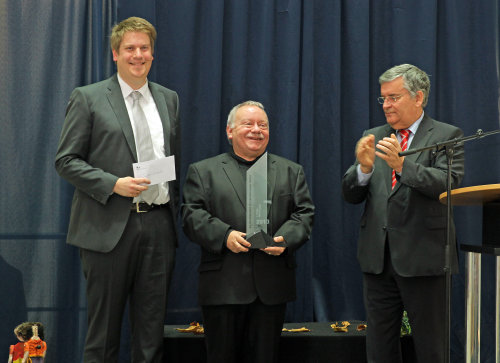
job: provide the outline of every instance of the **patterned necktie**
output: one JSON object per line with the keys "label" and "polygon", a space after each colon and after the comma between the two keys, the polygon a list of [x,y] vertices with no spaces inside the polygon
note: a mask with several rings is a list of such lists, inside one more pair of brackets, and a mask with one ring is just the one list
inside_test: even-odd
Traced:
{"label": "patterned necktie", "polygon": [[[133,91],[131,94],[133,99],[132,112],[133,121],[135,128],[135,135],[136,149],[139,162],[147,161],[155,159],[152,138],[145,114],[139,102],[142,95],[139,91]],[[155,200],[159,193],[158,185],[152,185],[148,187],[148,189],[140,194],[139,201],[142,200],[150,204]]]}
{"label": "patterned necktie", "polygon": [[[399,132],[401,139],[400,143],[402,151],[404,151],[407,149],[408,141],[409,136],[411,131],[407,130],[399,130]],[[392,188],[393,190],[395,186],[397,181],[396,180],[396,175],[395,170],[392,170]]]}

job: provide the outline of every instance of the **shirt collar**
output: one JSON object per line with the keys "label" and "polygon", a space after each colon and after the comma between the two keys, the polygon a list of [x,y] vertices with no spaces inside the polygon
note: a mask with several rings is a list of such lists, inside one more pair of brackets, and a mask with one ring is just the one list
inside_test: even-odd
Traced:
{"label": "shirt collar", "polygon": [[[424,111],[423,111],[420,117],[409,127],[406,129],[408,130],[414,135],[415,135],[421,122],[423,119],[424,115]],[[399,133],[399,130],[398,131]]]}
{"label": "shirt collar", "polygon": [[260,155],[253,160],[250,161],[242,158],[235,153],[233,147],[229,152],[229,153],[238,163],[248,165],[250,166],[254,164],[259,160],[266,151],[265,151]]}
{"label": "shirt collar", "polygon": [[[117,74],[118,82],[119,82],[122,93],[122,94],[125,99],[130,96],[133,91],[135,91],[132,87],[129,86],[121,77],[119,73]],[[148,81],[146,80],[145,84],[140,88],[136,90],[137,91],[141,93],[144,98],[146,98],[150,94],[149,90]]]}

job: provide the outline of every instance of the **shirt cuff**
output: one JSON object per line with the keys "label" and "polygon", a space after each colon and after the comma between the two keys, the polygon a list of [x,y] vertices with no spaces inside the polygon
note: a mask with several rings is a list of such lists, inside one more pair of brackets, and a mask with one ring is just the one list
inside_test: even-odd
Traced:
{"label": "shirt cuff", "polygon": [[369,182],[374,171],[374,167],[373,167],[371,172],[367,174],[366,174],[361,171],[361,167],[359,163],[357,166],[357,175],[358,185],[362,186],[366,186]]}

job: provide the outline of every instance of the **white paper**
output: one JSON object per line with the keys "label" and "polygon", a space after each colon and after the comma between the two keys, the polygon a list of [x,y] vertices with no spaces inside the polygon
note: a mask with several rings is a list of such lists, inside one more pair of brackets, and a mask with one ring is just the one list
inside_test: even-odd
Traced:
{"label": "white paper", "polygon": [[152,182],[148,185],[153,185],[158,184],[176,179],[175,172],[175,160],[173,155],[164,158],[148,161],[136,163],[133,163],[134,178],[147,178]]}

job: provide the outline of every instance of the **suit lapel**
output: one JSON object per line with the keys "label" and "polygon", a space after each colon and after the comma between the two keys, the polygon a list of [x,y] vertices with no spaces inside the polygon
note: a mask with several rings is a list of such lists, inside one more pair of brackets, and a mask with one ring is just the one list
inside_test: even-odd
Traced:
{"label": "suit lapel", "polygon": [[[234,190],[243,208],[246,208],[246,184],[236,160],[228,154],[225,155],[222,161],[222,167]],[[276,180],[276,160],[272,156],[268,154],[268,178],[267,182],[268,186],[268,200],[272,201]],[[271,202],[268,205],[268,213],[270,212],[271,206]]]}
{"label": "suit lapel", "polygon": [[[429,117],[424,115],[424,117],[421,122],[413,139],[409,149],[416,149],[422,147],[427,146],[430,138],[432,134],[433,125],[432,121]],[[405,157],[414,162],[416,162],[423,152],[419,152]]]}
{"label": "suit lapel", "polygon": [[[384,185],[388,186],[387,187],[387,192],[388,196],[392,191],[393,193],[392,186],[392,170],[387,164],[385,161],[377,157],[376,156],[376,160],[379,160],[379,164],[375,167],[377,168],[380,167],[382,171],[384,180]],[[393,129],[387,124],[386,124],[382,132],[380,139],[381,140],[385,137],[390,137],[392,133],[393,133],[397,132]],[[377,143],[377,139],[375,142]]]}
{"label": "suit lapel", "polygon": [[[267,180],[268,186],[268,200],[271,201],[273,200],[273,196],[275,188],[277,174],[276,169],[276,161],[272,155],[268,153],[268,172],[267,176],[268,176]],[[269,215],[271,208],[271,203],[269,203],[268,206],[268,215]]]}
{"label": "suit lapel", "polygon": [[171,155],[170,143],[171,125],[167,105],[162,93],[159,91],[154,83],[149,82],[149,87],[157,108],[161,119],[163,129],[164,139],[164,150],[166,156]]}
{"label": "suit lapel", "polygon": [[116,74],[109,79],[108,86],[107,97],[112,109],[115,114],[117,120],[121,127],[130,150],[133,156],[134,161],[137,162],[137,158],[136,147],[132,128],[131,124],[121,89],[118,82],[117,76]]}
{"label": "suit lapel", "polygon": [[227,177],[232,185],[235,192],[241,204],[244,209],[246,208],[246,185],[244,180],[239,169],[237,161],[226,152],[222,160],[222,167]]}
{"label": "suit lapel", "polygon": [[[413,137],[412,141],[408,150],[415,149],[426,146],[431,136],[431,130],[433,129],[433,125],[431,120],[429,117],[424,115],[424,117],[421,122],[414,137]],[[405,159],[409,160],[413,162],[416,162],[422,154],[422,152],[418,152],[413,154],[405,156]],[[395,192],[401,185],[400,183],[397,183],[395,187],[391,192]]]}

